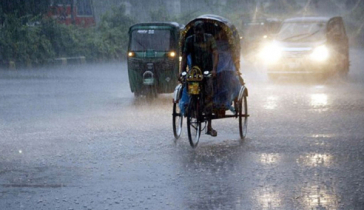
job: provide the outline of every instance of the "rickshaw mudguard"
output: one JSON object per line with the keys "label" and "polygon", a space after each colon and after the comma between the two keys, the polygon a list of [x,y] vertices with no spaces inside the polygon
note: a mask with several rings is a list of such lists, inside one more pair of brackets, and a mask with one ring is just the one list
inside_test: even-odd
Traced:
{"label": "rickshaw mudguard", "polygon": [[243,97],[247,97],[248,95],[248,90],[243,84],[240,89],[238,97],[238,101],[242,100]]}
{"label": "rickshaw mudguard", "polygon": [[175,88],[173,95],[173,102],[176,103],[178,102],[181,97],[182,93],[182,84],[178,84]]}

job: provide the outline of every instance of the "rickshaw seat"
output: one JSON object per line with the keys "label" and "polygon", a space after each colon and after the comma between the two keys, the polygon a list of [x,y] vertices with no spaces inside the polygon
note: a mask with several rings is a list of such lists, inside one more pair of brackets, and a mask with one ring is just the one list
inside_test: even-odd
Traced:
{"label": "rickshaw seat", "polygon": [[[219,59],[217,71],[217,77],[214,83],[213,109],[219,111],[223,111],[227,110],[231,108],[231,102],[238,96],[240,89],[241,85],[239,80],[239,76],[236,71],[236,69],[229,51],[219,50],[218,51],[221,59]],[[188,105],[189,97],[188,93],[185,87],[182,92],[182,97],[179,104],[183,114],[185,112],[184,108]]]}

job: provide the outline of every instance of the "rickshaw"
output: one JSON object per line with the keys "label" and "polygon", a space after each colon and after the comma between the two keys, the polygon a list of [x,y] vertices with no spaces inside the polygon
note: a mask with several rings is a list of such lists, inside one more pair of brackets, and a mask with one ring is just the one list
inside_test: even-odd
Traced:
{"label": "rickshaw", "polygon": [[[204,31],[216,37],[220,36],[216,41],[220,52],[219,43],[226,43],[227,50],[231,55],[234,70],[230,73],[234,76],[227,80],[221,80],[217,75],[217,88],[214,92],[212,120],[230,118],[238,119],[240,139],[245,139],[247,132],[248,112],[247,101],[248,91],[240,74],[240,38],[238,32],[233,24],[228,20],[222,17],[214,15],[203,15],[194,19],[187,24],[182,31],[180,41],[182,47],[187,36],[193,35],[193,26],[196,21],[204,21]],[[181,73],[180,79],[181,83],[176,86],[173,95],[173,101],[172,126],[175,139],[178,139],[181,135],[182,131],[183,117],[187,118],[187,130],[189,142],[194,149],[198,144],[202,131],[206,129],[207,118],[204,112],[204,94],[203,87],[205,79],[211,76],[209,72],[197,67],[192,67],[186,72]],[[188,93],[187,103],[182,103],[184,96],[184,91]],[[227,87],[235,90],[233,91],[223,92]],[[237,84],[232,88],[231,84],[235,80]],[[221,104],[220,96],[224,96]],[[221,59],[219,63],[224,61]]]}
{"label": "rickshaw", "polygon": [[153,98],[162,93],[172,93],[175,87],[178,83],[179,67],[179,56],[180,52],[179,47],[179,41],[181,25],[174,22],[156,22],[154,23],[139,23],[134,25],[129,28],[129,38],[127,62],[128,68],[128,73],[131,92],[133,92],[135,97],[138,97],[142,95]]}

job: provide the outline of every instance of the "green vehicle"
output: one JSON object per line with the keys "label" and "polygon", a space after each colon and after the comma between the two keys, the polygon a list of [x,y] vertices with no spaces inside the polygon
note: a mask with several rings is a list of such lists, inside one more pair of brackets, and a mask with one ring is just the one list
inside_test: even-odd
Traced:
{"label": "green vehicle", "polygon": [[180,48],[179,44],[180,30],[182,26],[174,22],[159,22],[155,23],[139,23],[130,27],[129,32],[128,59],[127,58],[129,80],[131,91],[134,93],[135,97],[144,96],[151,98],[155,97],[159,94],[166,93],[172,93],[178,82],[179,70],[179,66]]}

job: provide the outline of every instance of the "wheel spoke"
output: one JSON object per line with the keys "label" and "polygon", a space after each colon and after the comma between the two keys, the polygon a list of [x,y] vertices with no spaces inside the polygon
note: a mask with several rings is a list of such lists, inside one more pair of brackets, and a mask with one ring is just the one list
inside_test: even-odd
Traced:
{"label": "wheel spoke", "polygon": [[193,127],[195,129],[197,129],[197,124],[195,123],[190,126]]}

